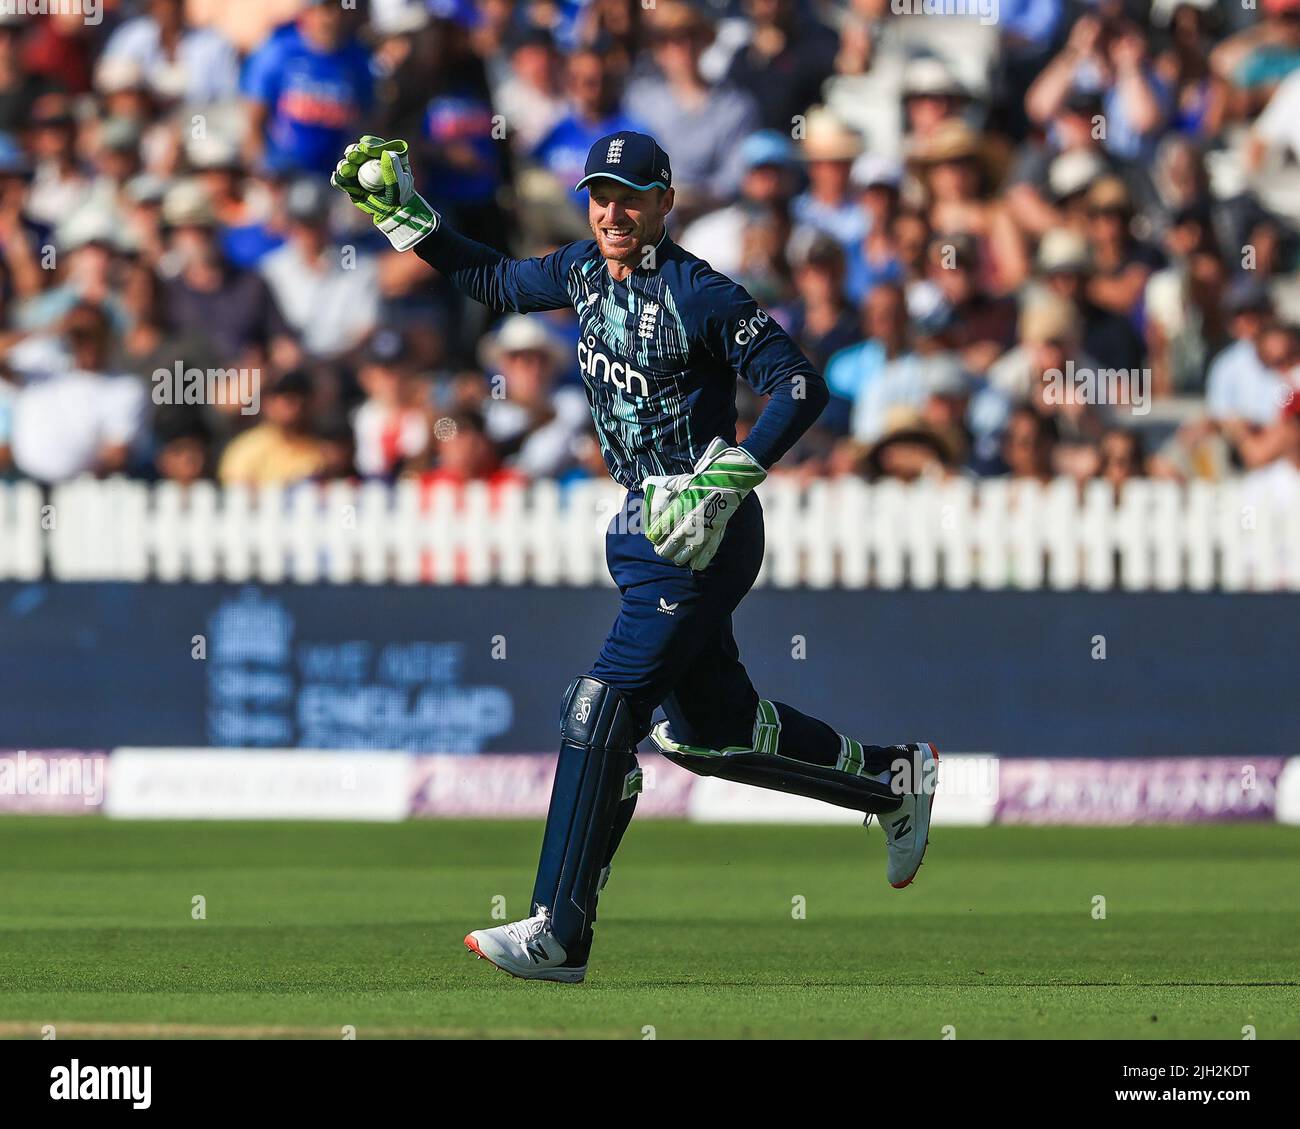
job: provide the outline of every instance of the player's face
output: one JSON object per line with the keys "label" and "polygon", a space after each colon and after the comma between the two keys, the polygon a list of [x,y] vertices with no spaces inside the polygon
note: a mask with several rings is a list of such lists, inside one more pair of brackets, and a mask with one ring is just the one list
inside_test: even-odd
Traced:
{"label": "player's face", "polygon": [[673,191],[656,188],[637,190],[608,179],[592,181],[589,192],[589,224],[604,259],[625,263],[635,263],[643,253],[643,248],[656,245],[662,234],[664,219],[673,206]]}

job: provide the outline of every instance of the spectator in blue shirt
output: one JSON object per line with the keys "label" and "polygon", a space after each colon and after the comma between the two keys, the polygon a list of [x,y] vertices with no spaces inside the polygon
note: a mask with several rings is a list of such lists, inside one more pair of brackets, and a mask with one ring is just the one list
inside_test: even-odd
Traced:
{"label": "spectator in blue shirt", "polygon": [[251,117],[250,140],[259,153],[263,148],[268,166],[329,174],[337,162],[339,153],[359,132],[363,114],[372,106],[373,84],[367,50],[345,32],[343,8],[328,0],[309,0],[294,24],[279,28],[249,59],[242,79],[242,91],[249,100]]}
{"label": "spectator in blue shirt", "polygon": [[587,154],[597,139],[612,133],[627,130],[642,132],[646,129],[622,111],[620,83],[602,54],[595,49],[583,49],[570,56],[567,69],[567,87],[573,107],[550,131],[534,150],[533,158],[570,191],[574,206],[585,215],[587,207],[586,192],[573,191],[573,187],[582,177]]}

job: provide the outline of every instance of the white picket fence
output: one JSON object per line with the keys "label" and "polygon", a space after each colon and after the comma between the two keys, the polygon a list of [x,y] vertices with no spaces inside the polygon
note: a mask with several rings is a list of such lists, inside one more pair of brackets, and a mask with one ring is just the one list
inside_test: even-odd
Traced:
{"label": "white picket fence", "polygon": [[[550,481],[492,491],[479,483],[463,489],[337,483],[255,491],[202,484],[190,487],[86,479],[55,488],[47,501],[31,483],[0,485],[0,579],[235,582],[596,585],[610,583],[604,564],[604,530],[622,503],[622,490],[608,482],[584,482],[562,489]],[[1181,485],[1139,481],[1126,487],[1118,504],[1109,488],[1096,482],[1082,492],[1067,479],[1047,485],[991,480],[907,485],[843,479],[802,486],[777,478],[762,486],[768,550],[759,583],[779,587],[1155,590],[1300,591],[1300,506],[1288,511],[1254,506],[1238,483]]]}

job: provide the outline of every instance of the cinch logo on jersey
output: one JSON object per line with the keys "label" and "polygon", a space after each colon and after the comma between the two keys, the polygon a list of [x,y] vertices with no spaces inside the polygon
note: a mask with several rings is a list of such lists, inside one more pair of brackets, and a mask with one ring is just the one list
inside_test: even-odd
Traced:
{"label": "cinch logo on jersey", "polygon": [[134,1109],[148,1109],[151,1104],[151,1067],[119,1067],[83,1065],[75,1057],[69,1066],[57,1066],[51,1069],[50,1099],[55,1100],[106,1100],[131,1101]]}
{"label": "cinch logo on jersey", "polygon": [[578,346],[578,363],[583,374],[593,380],[599,379],[612,384],[621,391],[628,392],[648,398],[650,394],[646,376],[621,360],[612,359],[604,352],[596,349],[597,341],[595,335],[588,335],[584,340],[580,340]]}
{"label": "cinch logo on jersey", "polygon": [[738,329],[734,337],[736,344],[743,346],[756,339],[771,320],[770,316],[766,311],[759,309],[753,317],[746,320],[741,321]]}

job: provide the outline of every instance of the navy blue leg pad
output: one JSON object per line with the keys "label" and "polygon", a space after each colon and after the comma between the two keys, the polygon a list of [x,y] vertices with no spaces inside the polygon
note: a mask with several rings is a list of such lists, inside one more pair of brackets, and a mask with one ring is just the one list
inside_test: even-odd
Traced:
{"label": "navy blue leg pad", "polygon": [[566,693],[561,725],[561,744],[533,898],[534,909],[544,905],[550,910],[553,931],[567,950],[577,946],[594,914],[600,870],[607,862],[612,831],[617,820],[633,737],[632,714],[618,689],[594,678],[576,678]]}

